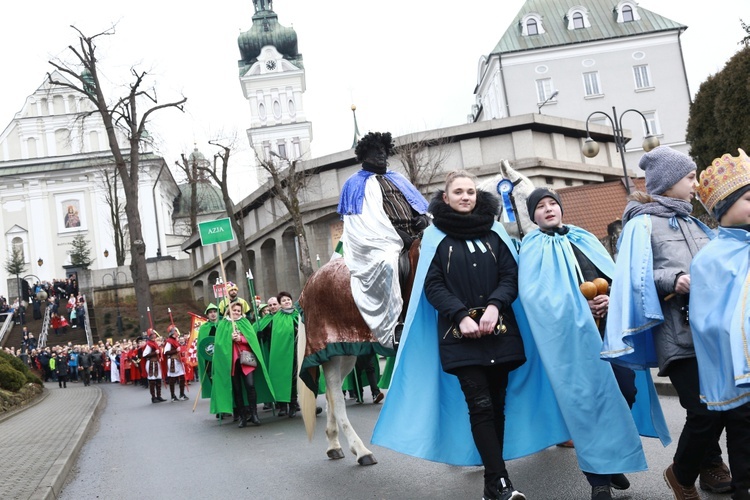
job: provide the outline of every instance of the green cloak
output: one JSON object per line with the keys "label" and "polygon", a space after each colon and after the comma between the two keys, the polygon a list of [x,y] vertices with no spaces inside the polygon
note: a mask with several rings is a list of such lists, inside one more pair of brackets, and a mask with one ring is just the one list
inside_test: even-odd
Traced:
{"label": "green cloak", "polygon": [[292,386],[293,382],[292,377],[296,345],[297,330],[299,321],[299,312],[295,309],[290,314],[281,310],[272,315],[265,316],[257,323],[258,327],[263,330],[270,328],[270,345],[265,346],[260,350],[267,356],[269,375],[278,402],[289,402],[291,398]]}
{"label": "green cloak", "polygon": [[200,385],[201,385],[201,399],[209,399],[211,396],[212,385],[211,380],[211,374],[207,373],[206,364],[210,361],[202,351],[201,347],[203,339],[208,338],[212,328],[217,328],[218,322],[214,322],[206,321],[200,326],[196,342]]}
{"label": "green cloak", "polygon": [[[216,333],[212,367],[213,384],[211,394],[210,413],[233,413],[235,405],[233,400],[231,375],[232,365],[232,352],[233,346],[232,338],[233,328],[231,320],[225,319],[219,321]],[[258,359],[258,365],[254,372],[254,380],[257,397],[257,403],[265,403],[275,401],[274,390],[268,375],[267,365],[260,348],[255,331],[249,321],[244,317],[234,322],[238,330],[246,339],[251,349]],[[237,405],[237,407],[246,405],[246,400]]]}

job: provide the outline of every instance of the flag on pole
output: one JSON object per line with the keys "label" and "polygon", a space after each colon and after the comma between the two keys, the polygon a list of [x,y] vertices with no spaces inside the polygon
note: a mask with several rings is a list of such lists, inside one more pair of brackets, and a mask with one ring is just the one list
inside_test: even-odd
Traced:
{"label": "flag on pole", "polygon": [[203,324],[208,321],[205,317],[189,312],[191,316],[191,321],[190,334],[187,342],[187,346],[190,353],[189,362],[193,367],[197,366],[197,350],[195,344],[197,340],[198,331]]}

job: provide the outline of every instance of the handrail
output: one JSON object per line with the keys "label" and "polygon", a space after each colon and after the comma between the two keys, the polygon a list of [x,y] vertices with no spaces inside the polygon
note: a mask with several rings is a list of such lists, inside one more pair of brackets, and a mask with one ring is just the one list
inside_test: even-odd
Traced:
{"label": "handrail", "polygon": [[41,331],[39,335],[38,343],[38,347],[45,347],[48,335],[51,314],[52,304],[48,304],[45,308],[43,323]]}
{"label": "handrail", "polygon": [[12,323],[12,318],[13,314],[9,312],[0,313],[0,315],[7,315],[0,329],[0,346],[4,345],[4,340],[6,333],[10,330]]}
{"label": "handrail", "polygon": [[84,299],[84,307],[85,311],[84,316],[84,323],[86,334],[87,344],[90,348],[93,344],[93,340],[90,323],[89,313],[88,306],[88,302],[85,295],[83,295]]}

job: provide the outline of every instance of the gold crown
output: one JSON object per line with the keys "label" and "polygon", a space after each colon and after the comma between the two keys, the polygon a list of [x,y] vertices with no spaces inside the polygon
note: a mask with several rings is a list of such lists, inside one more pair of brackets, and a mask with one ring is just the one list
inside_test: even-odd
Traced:
{"label": "gold crown", "polygon": [[708,210],[712,212],[716,204],[743,186],[750,184],[750,158],[742,149],[738,149],[739,157],[734,157],[729,154],[725,154],[720,158],[716,158],[700,175],[700,179],[697,189],[698,196]]}

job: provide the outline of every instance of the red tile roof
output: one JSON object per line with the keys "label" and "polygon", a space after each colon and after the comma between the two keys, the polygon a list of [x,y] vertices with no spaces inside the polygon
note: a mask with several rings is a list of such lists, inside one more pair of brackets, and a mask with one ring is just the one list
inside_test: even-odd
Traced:
{"label": "red tile roof", "polygon": [[[559,189],[557,191],[560,196],[563,209],[563,219],[564,223],[578,226],[585,229],[594,234],[597,238],[601,239],[607,237],[607,226],[616,220],[620,220],[627,202],[627,192],[622,181],[607,182]],[[645,192],[645,178],[636,178],[632,180],[635,184],[637,190]]]}

